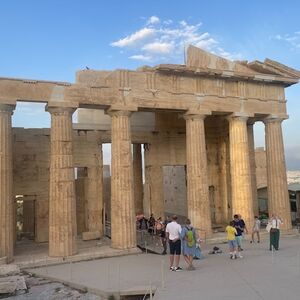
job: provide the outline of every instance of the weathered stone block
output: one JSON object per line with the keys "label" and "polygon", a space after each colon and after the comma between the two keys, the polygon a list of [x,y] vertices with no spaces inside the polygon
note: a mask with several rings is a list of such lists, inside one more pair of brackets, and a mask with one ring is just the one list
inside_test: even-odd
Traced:
{"label": "weathered stone block", "polygon": [[82,234],[82,238],[84,241],[96,239],[99,239],[101,236],[99,231],[95,231],[93,232],[83,232]]}
{"label": "weathered stone block", "polygon": [[10,277],[6,277],[0,278],[0,294],[9,294],[13,293],[17,290],[23,290],[27,289],[27,288],[24,277],[22,276],[8,276]]}
{"label": "weathered stone block", "polygon": [[17,265],[11,264],[3,264],[5,265],[0,265],[0,276],[5,276],[9,275],[18,274],[20,271],[19,267]]}

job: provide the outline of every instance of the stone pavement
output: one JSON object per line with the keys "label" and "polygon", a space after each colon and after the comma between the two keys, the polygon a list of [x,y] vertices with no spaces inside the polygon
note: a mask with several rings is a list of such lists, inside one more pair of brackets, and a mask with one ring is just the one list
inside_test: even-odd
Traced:
{"label": "stone pavement", "polygon": [[[212,248],[212,244],[204,248],[205,260],[195,261],[196,271],[172,272],[168,270],[168,256],[163,256],[151,254],[142,254],[111,258],[39,268],[28,270],[40,276],[55,278],[60,281],[70,283],[75,287],[87,287],[88,291],[101,295],[134,293],[135,292],[141,294],[151,287],[155,290],[154,300],[174,300],[205,299],[209,300],[222,299],[243,299],[247,300],[260,299],[284,300],[296,299],[300,293],[300,244],[299,236],[281,237],[281,249],[273,255],[268,249],[268,240],[264,241],[260,244],[251,244],[245,241],[243,254],[245,258],[234,260],[230,260],[227,253],[227,244],[217,245],[225,252],[221,254],[207,255],[208,251]],[[185,266],[182,258],[180,266]]]}

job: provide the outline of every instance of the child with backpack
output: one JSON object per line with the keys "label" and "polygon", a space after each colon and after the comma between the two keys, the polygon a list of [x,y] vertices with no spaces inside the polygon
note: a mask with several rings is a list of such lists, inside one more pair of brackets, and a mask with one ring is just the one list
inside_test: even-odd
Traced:
{"label": "child with backpack", "polygon": [[195,270],[195,268],[193,265],[193,261],[196,251],[196,244],[197,238],[195,229],[191,226],[191,222],[188,218],[186,221],[186,226],[185,224],[182,228],[181,234],[182,244],[182,249],[184,258],[187,264],[188,265],[187,270]]}

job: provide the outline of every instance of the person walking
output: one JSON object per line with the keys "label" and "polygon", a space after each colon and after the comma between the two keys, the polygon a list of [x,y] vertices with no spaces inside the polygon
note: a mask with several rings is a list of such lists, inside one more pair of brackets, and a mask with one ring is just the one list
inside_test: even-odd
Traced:
{"label": "person walking", "polygon": [[227,226],[225,230],[227,233],[228,247],[229,245],[230,258],[232,259],[236,259],[237,244],[236,239],[237,231],[235,227],[234,226],[234,221],[230,221],[229,225]]}
{"label": "person walking", "polygon": [[[181,231],[181,227],[177,222],[177,217],[175,214],[172,218],[172,222],[168,223],[166,227],[166,236],[169,242],[170,254],[170,270],[173,271],[181,271],[182,269],[179,265],[180,258],[181,252],[181,241],[180,237]],[[174,261],[175,259],[175,263],[174,265]]]}
{"label": "person walking", "polygon": [[184,225],[181,232],[182,246],[182,250],[184,258],[188,266],[187,269],[190,270],[195,270],[195,268],[193,265],[193,260],[196,253],[196,246],[197,238],[195,229],[191,226],[191,222],[188,218],[185,223],[185,227]]}
{"label": "person walking", "polygon": [[271,252],[272,248],[272,247],[276,249],[274,250],[279,250],[279,245],[280,231],[280,227],[283,223],[282,219],[275,214],[272,214],[272,216],[270,220],[269,219],[270,229],[270,245],[269,249]]}
{"label": "person walking", "polygon": [[254,237],[256,233],[257,236],[257,243],[260,243],[260,230],[261,222],[258,217],[259,216],[255,216],[254,223],[252,230],[252,238],[250,242],[250,243],[254,243]]}

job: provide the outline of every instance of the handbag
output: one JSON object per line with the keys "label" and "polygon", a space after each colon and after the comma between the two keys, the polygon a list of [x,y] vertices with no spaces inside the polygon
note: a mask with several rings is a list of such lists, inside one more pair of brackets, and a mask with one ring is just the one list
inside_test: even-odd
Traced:
{"label": "handbag", "polygon": [[270,232],[272,228],[272,224],[270,223],[268,223],[266,227],[267,232]]}

